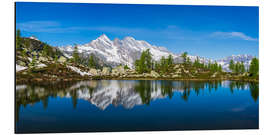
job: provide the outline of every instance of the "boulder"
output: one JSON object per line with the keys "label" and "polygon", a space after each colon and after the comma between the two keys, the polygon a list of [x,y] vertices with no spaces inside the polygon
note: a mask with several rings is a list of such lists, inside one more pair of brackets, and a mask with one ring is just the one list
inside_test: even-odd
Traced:
{"label": "boulder", "polygon": [[218,73],[216,72],[210,77],[212,78],[216,77]]}
{"label": "boulder", "polygon": [[58,60],[58,62],[63,63],[65,63],[67,60],[65,57],[61,56],[60,57]]}
{"label": "boulder", "polygon": [[243,76],[249,76],[249,74],[250,73],[246,72],[241,75]]}
{"label": "boulder", "polygon": [[103,67],[101,74],[106,76],[110,75],[110,68],[106,67]]}
{"label": "boulder", "polygon": [[175,74],[171,76],[173,77],[171,78],[180,78],[182,76]]}
{"label": "boulder", "polygon": [[153,71],[151,71],[150,74],[150,76],[156,78],[160,77],[160,76],[157,72]]}
{"label": "boulder", "polygon": [[43,56],[39,57],[39,59],[37,60],[44,62],[49,60],[45,57],[41,57]]}
{"label": "boulder", "polygon": [[22,66],[26,66],[26,63],[22,61],[18,60],[17,63],[18,65]]}
{"label": "boulder", "polygon": [[123,66],[119,66],[113,69],[112,70],[112,74],[113,76],[117,76],[121,75],[126,74],[125,70]]}
{"label": "boulder", "polygon": [[175,64],[174,69],[178,69],[180,66],[181,65],[176,65]]}
{"label": "boulder", "polygon": [[89,72],[92,76],[98,76],[99,74],[98,70],[97,70],[93,68],[91,68]]}
{"label": "boulder", "polygon": [[34,51],[30,53],[34,56],[38,55],[37,54],[37,53],[38,52]]}

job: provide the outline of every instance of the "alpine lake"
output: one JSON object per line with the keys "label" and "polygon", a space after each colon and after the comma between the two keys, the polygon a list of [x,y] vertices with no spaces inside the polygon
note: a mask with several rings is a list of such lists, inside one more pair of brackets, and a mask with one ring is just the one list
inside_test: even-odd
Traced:
{"label": "alpine lake", "polygon": [[39,133],[62,132],[91,132],[124,131],[156,131],[179,130],[205,130],[228,129],[259,129],[259,86],[258,82],[227,81],[183,81],[161,80],[92,80],[90,81],[85,81],[62,83],[24,84],[16,84],[16,94],[15,119],[16,133]]}

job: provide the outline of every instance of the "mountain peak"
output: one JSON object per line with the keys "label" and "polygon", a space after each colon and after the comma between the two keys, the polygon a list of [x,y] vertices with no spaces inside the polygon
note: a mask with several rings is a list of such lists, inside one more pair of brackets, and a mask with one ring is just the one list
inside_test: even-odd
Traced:
{"label": "mountain peak", "polygon": [[128,36],[123,39],[125,40],[129,40],[134,41],[135,39],[135,38]]}
{"label": "mountain peak", "polygon": [[112,41],[104,34],[103,34],[96,39],[98,39],[106,41]]}
{"label": "mountain peak", "polygon": [[39,41],[35,36],[30,36],[29,39],[33,39]]}

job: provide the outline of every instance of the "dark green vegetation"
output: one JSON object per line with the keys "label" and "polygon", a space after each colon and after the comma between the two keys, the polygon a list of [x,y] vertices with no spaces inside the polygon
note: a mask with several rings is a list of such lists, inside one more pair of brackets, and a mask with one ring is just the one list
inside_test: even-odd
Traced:
{"label": "dark green vegetation", "polygon": [[259,61],[256,57],[254,58],[253,58],[250,65],[248,69],[246,69],[242,61],[240,64],[239,62],[235,63],[232,59],[230,62],[229,68],[232,72],[232,73],[237,75],[238,74],[248,73],[248,78],[258,79],[259,77]]}
{"label": "dark green vegetation", "polygon": [[231,61],[230,68],[231,72],[224,72],[221,66],[215,60],[212,64],[210,60],[208,63],[204,63],[198,58],[193,62],[189,59],[187,51],[182,54],[183,63],[174,63],[173,57],[170,55],[167,57],[163,57],[158,61],[153,60],[152,55],[149,49],[142,52],[140,57],[135,61],[134,65],[135,69],[130,68],[126,65],[120,65],[114,68],[103,64],[94,54],[91,54],[87,57],[83,57],[78,51],[76,45],[71,58],[64,56],[61,51],[57,48],[35,39],[21,37],[20,29],[16,31],[16,64],[24,68],[16,72],[16,81],[19,82],[42,81],[68,81],[77,80],[100,79],[154,79],[183,80],[235,80],[258,81],[259,77],[259,61],[256,57],[252,61],[250,66],[247,70],[243,63]]}

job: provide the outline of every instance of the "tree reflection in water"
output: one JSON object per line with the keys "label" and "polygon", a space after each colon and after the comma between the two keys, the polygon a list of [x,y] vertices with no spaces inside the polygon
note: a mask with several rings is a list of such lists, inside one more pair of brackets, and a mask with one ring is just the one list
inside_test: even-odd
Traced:
{"label": "tree reflection in water", "polygon": [[174,96],[175,92],[180,93],[183,100],[187,102],[192,91],[198,96],[205,93],[207,89],[209,94],[213,93],[213,90],[216,91],[221,87],[228,87],[232,94],[233,94],[235,90],[250,90],[251,96],[255,102],[258,100],[259,94],[259,84],[257,83],[234,81],[174,81],[146,80],[134,81],[101,80],[97,81],[86,81],[78,82],[60,83],[54,84],[50,83],[46,84],[24,84],[16,86],[16,105],[15,112],[16,110],[15,118],[18,122],[20,108],[40,102],[42,102],[44,110],[48,108],[49,98],[62,98],[64,97],[71,98],[73,107],[75,110],[78,103],[78,99],[82,99],[86,100],[95,105],[102,110],[106,109],[111,103],[116,106],[121,105],[126,108],[129,109],[133,108],[136,105],[141,105],[143,104],[150,105],[151,101],[156,99],[160,99],[168,97],[170,99]]}

